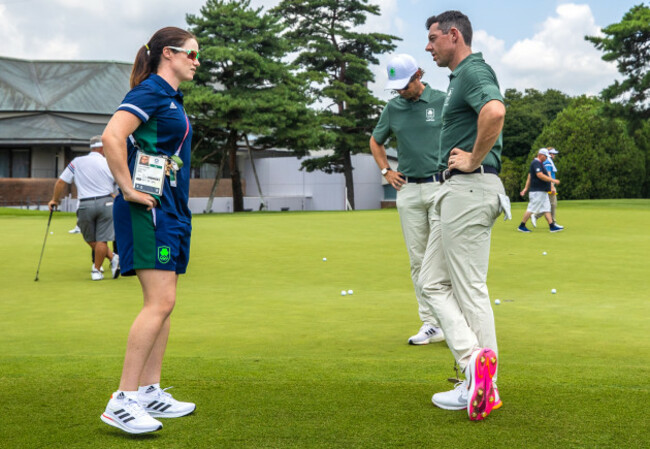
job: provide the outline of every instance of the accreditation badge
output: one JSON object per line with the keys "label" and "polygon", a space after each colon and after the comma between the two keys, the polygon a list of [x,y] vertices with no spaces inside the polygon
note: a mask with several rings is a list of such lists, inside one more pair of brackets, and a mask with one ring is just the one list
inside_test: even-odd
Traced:
{"label": "accreditation badge", "polygon": [[166,158],[161,155],[150,155],[138,150],[136,154],[136,159],[133,174],[133,186],[135,190],[153,195],[162,196],[163,192],[163,187],[165,176],[165,170],[167,162]]}

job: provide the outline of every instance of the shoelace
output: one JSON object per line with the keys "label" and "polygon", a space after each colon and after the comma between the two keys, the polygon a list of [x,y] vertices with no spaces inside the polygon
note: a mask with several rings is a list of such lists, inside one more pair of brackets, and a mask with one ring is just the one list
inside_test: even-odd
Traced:
{"label": "shoelace", "polygon": [[463,381],[456,383],[454,387],[454,390],[459,390],[460,396],[461,398],[465,398],[466,399],[468,395],[468,389],[467,382],[468,381],[464,380]]}
{"label": "shoelace", "polygon": [[126,398],[126,404],[124,405],[124,409],[129,412],[133,416],[136,418],[144,417],[143,416],[148,414],[138,402],[130,398]]}
{"label": "shoelace", "polygon": [[166,388],[157,390],[157,395],[159,398],[161,397],[169,401],[170,402],[174,401],[174,400],[171,394],[165,391],[175,387],[171,386]]}

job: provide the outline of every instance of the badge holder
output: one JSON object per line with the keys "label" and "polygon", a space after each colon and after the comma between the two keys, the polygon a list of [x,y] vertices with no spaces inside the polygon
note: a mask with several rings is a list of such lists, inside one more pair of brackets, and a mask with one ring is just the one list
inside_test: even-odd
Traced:
{"label": "badge holder", "polygon": [[133,186],[135,190],[160,197],[163,193],[164,180],[166,172],[167,160],[164,156],[158,155],[150,155],[138,150],[136,154],[136,160],[133,175]]}
{"label": "badge holder", "polygon": [[167,171],[170,177],[170,187],[177,187],[177,173],[183,165],[183,160],[176,154],[171,156],[168,162]]}

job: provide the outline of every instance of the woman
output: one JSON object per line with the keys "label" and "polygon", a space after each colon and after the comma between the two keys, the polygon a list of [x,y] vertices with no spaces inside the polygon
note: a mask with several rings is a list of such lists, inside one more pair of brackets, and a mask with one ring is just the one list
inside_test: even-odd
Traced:
{"label": "woman", "polygon": [[[129,82],[132,89],[109,122],[102,137],[106,159],[120,189],[114,205],[114,224],[120,255],[121,271],[124,276],[137,275],[143,291],[144,303],[130,330],[119,389],[111,397],[101,419],[108,424],[134,434],[160,430],[163,424],[154,418],[179,417],[193,412],[196,404],[178,401],[160,388],[161,368],[170,328],[170,316],[175,304],[178,275],[185,273],[189,257],[191,214],[188,207],[191,127],[183,108],[183,96],[178,90],[180,82],[192,80],[199,65],[198,41],[192,34],[179,28],[167,27],[156,32],[147,44],[138,51]],[[147,154],[148,164],[142,164],[139,155]]]}

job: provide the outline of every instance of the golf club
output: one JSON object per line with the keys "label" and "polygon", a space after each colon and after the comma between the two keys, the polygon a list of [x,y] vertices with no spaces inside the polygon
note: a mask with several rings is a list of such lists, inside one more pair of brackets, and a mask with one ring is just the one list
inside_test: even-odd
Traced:
{"label": "golf club", "polygon": [[49,229],[53,212],[55,208],[51,208],[50,211],[45,236],[42,249],[40,256],[37,270],[36,275],[34,281],[38,281],[39,279],[39,275],[40,267],[43,255],[46,242],[49,231]]}

